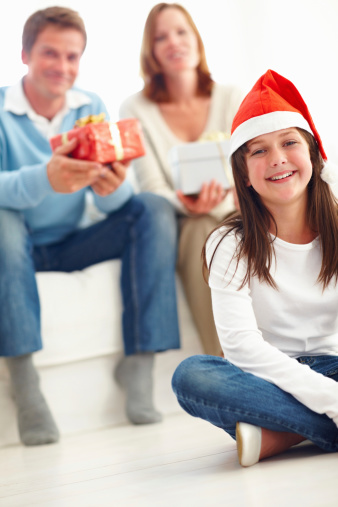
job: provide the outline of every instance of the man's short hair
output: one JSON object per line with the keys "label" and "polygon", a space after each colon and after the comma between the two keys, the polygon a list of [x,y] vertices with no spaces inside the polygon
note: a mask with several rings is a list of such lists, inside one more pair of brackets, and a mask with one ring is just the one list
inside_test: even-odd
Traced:
{"label": "man's short hair", "polygon": [[28,54],[29,54],[38,36],[46,27],[51,25],[61,29],[71,28],[79,31],[84,36],[84,49],[86,45],[87,37],[84,22],[77,12],[69,8],[55,6],[40,10],[39,10],[32,14],[27,20],[24,26],[22,38],[22,49]]}

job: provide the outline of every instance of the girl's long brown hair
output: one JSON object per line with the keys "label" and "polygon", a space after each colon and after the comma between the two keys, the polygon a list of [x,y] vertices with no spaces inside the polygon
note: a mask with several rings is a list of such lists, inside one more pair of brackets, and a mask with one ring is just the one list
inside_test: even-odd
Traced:
{"label": "girl's long brown hair", "polygon": [[[233,231],[237,233],[239,242],[235,257],[238,263],[244,257],[247,261],[247,270],[241,286],[242,287],[248,282],[252,276],[257,276],[260,282],[267,282],[271,287],[277,288],[270,271],[274,251],[273,242],[269,233],[269,228],[274,224],[276,237],[278,234],[277,225],[273,217],[261,200],[259,195],[253,188],[246,185],[247,179],[247,169],[245,156],[248,150],[245,144],[232,155],[232,165],[235,184],[241,211],[224,220],[220,226],[226,226],[226,231],[217,246],[215,251],[226,235]],[[319,234],[322,256],[322,263],[320,272],[317,280],[325,289],[333,278],[337,284],[338,276],[338,203],[328,184],[321,179],[320,174],[324,164],[314,137],[302,129],[296,128],[308,143],[313,170],[313,174],[308,185],[308,218],[310,229]],[[213,256],[208,268],[206,260],[206,248],[205,244],[202,253],[204,274],[210,272]]]}

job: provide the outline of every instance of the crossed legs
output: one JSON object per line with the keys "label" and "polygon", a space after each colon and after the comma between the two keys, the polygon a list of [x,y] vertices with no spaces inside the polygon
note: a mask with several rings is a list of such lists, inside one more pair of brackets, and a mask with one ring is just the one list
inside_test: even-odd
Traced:
{"label": "crossed legs", "polygon": [[[338,450],[338,429],[332,420],[325,415],[316,413],[304,406],[291,395],[283,391],[276,386],[251,374],[244,372],[224,359],[210,356],[194,356],[182,362],[175,371],[173,378],[173,389],[182,408],[194,417],[199,417],[210,422],[228,433],[232,438],[236,439],[236,423],[245,423],[251,427],[262,428],[261,435],[255,430],[241,433],[246,443],[251,437],[256,439],[257,447],[259,447],[256,461],[280,452],[306,438],[324,450],[334,452]],[[312,368],[324,374],[338,369],[338,357],[326,356],[320,356],[315,359]]]}

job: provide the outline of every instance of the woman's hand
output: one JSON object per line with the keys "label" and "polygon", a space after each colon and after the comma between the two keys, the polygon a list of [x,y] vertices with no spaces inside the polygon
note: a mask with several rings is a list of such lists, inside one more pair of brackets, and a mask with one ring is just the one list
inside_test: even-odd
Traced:
{"label": "woman's hand", "polygon": [[188,196],[184,195],[181,191],[177,191],[177,196],[180,201],[190,213],[198,215],[207,214],[221,202],[222,202],[226,195],[228,194],[229,190],[224,190],[221,184],[220,184],[215,181],[213,181],[208,184],[204,183],[200,192],[197,196]]}

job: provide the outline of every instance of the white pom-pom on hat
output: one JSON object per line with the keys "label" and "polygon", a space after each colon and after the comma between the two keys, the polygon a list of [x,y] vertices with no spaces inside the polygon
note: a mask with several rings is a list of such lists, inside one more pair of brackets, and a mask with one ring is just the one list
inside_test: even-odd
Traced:
{"label": "white pom-pom on hat", "polygon": [[338,165],[328,162],[324,161],[324,166],[321,172],[321,179],[327,183],[332,186],[338,185]]}

